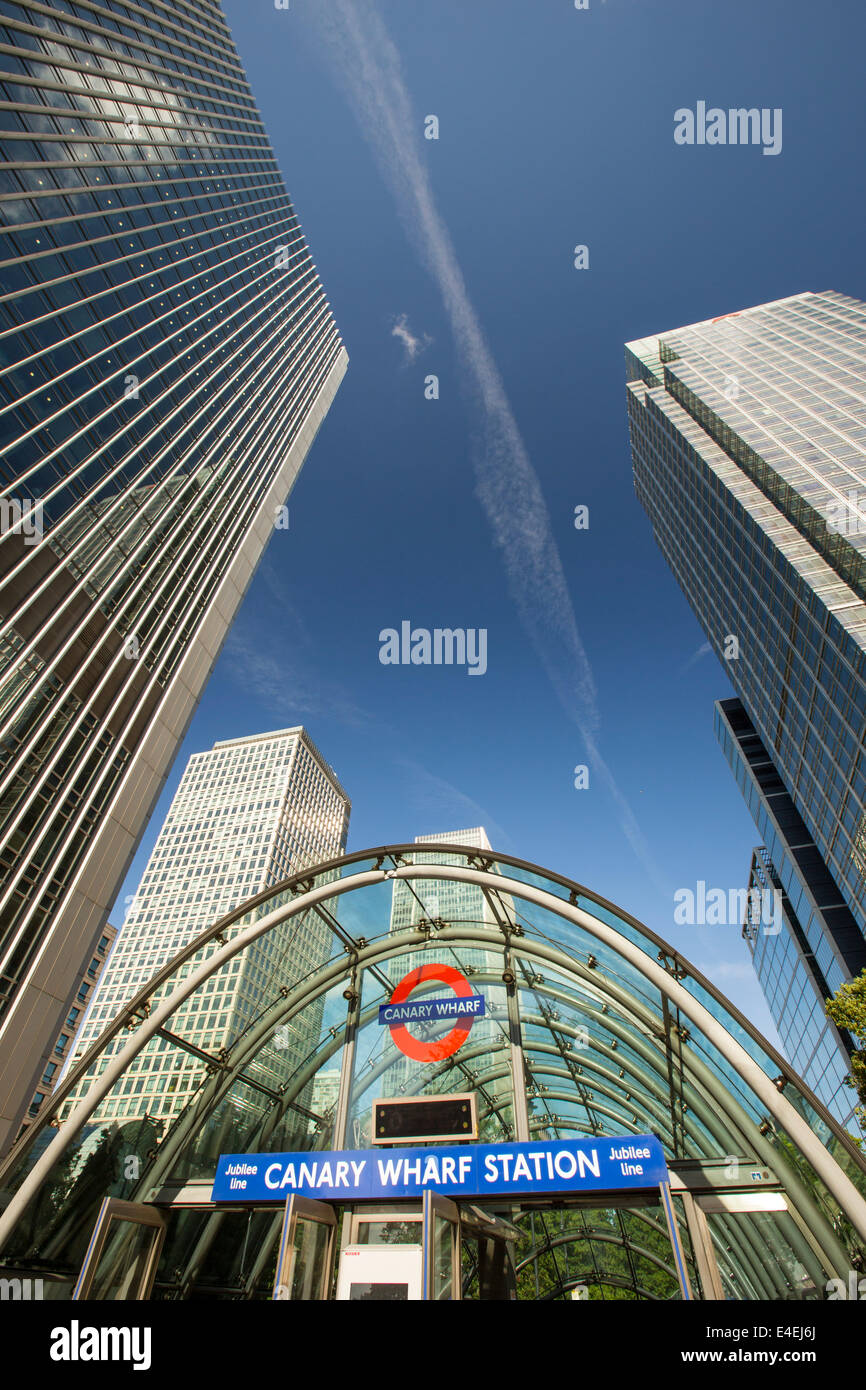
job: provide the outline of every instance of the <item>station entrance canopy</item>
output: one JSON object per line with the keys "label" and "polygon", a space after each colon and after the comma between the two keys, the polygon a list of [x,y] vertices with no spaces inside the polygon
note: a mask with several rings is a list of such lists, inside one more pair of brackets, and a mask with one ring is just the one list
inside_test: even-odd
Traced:
{"label": "station entrance canopy", "polygon": [[[152,1297],[273,1298],[285,1267],[316,1269],[316,1284],[293,1296],[324,1297],[341,1218],[342,1252],[336,1288],[370,1288],[350,1272],[376,1265],[381,1246],[405,1244],[406,1288],[413,1287],[409,1248],[421,1250],[425,1296],[651,1298],[824,1299],[829,1282],[861,1267],[866,1241],[866,1166],[856,1146],[773,1048],[687,960],[639,922],[582,886],[513,858],[458,845],[393,846],[349,855],[298,875],[218,921],[163,967],[116,1017],[63,1083],[46,1114],[21,1140],[0,1171],[0,1263],[3,1275],[53,1280],[55,1297],[148,1293]],[[213,1007],[243,962],[259,983],[227,1021]],[[319,942],[320,965],[301,979],[291,974],[300,939]],[[209,1009],[220,1044],[209,1050],[201,1016]],[[136,1281],[106,1271],[106,1259],[129,1271],[138,1250]],[[190,1097],[179,1110],[170,1100],[178,1089]]]}

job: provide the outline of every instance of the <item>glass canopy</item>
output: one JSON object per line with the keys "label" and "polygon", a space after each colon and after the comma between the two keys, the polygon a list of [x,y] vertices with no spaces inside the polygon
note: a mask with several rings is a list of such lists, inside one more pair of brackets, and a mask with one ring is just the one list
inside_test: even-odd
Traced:
{"label": "glass canopy", "polygon": [[[369,1148],[374,1100],[459,1093],[474,1095],[480,1142],[655,1134],[664,1148],[694,1296],[750,1299],[825,1298],[828,1281],[859,1267],[866,1245],[866,1165],[857,1147],[769,1043],[685,958],[634,918],[576,883],[504,855],[452,845],[393,846],[349,855],[306,871],[241,906],[196,938],[129,1001],[72,1069],[37,1124],[26,1132],[0,1171],[0,1260],[4,1269],[45,1279],[55,1298],[69,1297],[104,1198],[157,1206],[170,1214],[153,1296],[264,1297],[279,1226],[273,1210],[221,1211],[208,1205],[209,1189],[220,1154]],[[520,1235],[514,1254],[519,1297],[579,1296],[664,1299],[681,1296],[663,1215],[657,1205],[604,1200],[547,1207],[513,1204],[507,1215]],[[409,976],[413,1000],[442,995],[449,968],[485,998],[484,1017],[411,1024],[409,1047],[401,1048],[378,1014]],[[318,942],[319,965],[300,979],[290,973],[301,937]],[[242,968],[258,983],[239,1005],[231,987]]]}

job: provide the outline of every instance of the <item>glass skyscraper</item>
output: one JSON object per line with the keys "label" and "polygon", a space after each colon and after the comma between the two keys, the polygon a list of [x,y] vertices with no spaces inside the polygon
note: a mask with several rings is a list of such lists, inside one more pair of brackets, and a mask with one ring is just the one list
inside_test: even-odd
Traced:
{"label": "glass skyscraper", "polygon": [[230,624],[274,528],[285,524],[285,500],[344,374],[346,354],[221,11],[215,0],[12,3],[0,3],[0,72],[5,163],[0,169],[0,485],[0,1150],[15,1136],[105,923],[106,917]]}
{"label": "glass skyscraper", "polygon": [[[813,1002],[866,965],[866,606],[866,305],[836,292],[806,293],[630,343],[626,347],[629,419],[636,491],[653,524],[654,536],[737,691],[745,722],[727,701],[717,708],[717,732],[766,842],[758,873],[775,874],[788,902],[784,932],[763,942],[756,963],[780,1032],[811,1070],[817,1094],[839,1114],[839,1074],[847,1069],[842,1040]],[[780,990],[782,952],[789,955],[796,977]]]}
{"label": "glass skyscraper", "polygon": [[[89,1014],[75,1043],[75,1056],[80,1058],[121,1009],[180,949],[239,904],[310,865],[328,861],[344,853],[351,805],[338,779],[301,726],[286,730],[217,742],[210,751],[193,755],[174,797]],[[187,1044],[186,1056],[174,1045],[159,1046],[135,1059],[122,1094],[104,1103],[96,1116],[101,1121],[142,1117],[168,1121],[183,1108],[204,1078],[208,1058],[215,1059],[244,1029],[275,989],[287,988],[324,964],[331,952],[332,935],[325,919],[310,913],[263,940],[219,976],[204,1009],[194,1004],[178,1011],[173,1033]],[[321,1019],[305,1017],[304,1024],[286,1024],[276,1041],[263,1082],[277,1087],[304,1058]]]}
{"label": "glass skyscraper", "polygon": [[745,919],[742,932],[789,1060],[836,1117],[850,1128],[856,1128],[856,1093],[846,1083],[854,1041],[825,1017],[824,1003],[852,973],[863,956],[863,937],[740,701],[734,699],[716,702],[716,733],[764,843],[753,852],[748,888],[773,895],[781,907],[781,923],[774,917],[770,931],[764,921]]}

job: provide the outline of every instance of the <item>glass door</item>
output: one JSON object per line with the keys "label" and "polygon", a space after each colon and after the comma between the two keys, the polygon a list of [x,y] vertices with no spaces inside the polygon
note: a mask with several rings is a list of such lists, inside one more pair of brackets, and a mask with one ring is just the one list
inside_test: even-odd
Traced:
{"label": "glass door", "polygon": [[455,1203],[428,1189],[424,1192],[422,1230],[423,1299],[441,1301],[461,1298],[461,1270],[460,1213]]}
{"label": "glass door", "polygon": [[73,1300],[140,1300],[149,1298],[165,1233],[165,1220],[156,1208],[107,1196],[102,1203],[72,1296]]}
{"label": "glass door", "polygon": [[338,1300],[378,1301],[419,1301],[422,1297],[422,1213],[418,1207],[386,1204],[382,1206],[364,1206],[348,1215],[341,1252],[336,1295]]}
{"label": "glass door", "polygon": [[278,1254],[273,1300],[321,1301],[328,1298],[336,1219],[334,1210],[329,1204],[292,1194],[286,1203]]}

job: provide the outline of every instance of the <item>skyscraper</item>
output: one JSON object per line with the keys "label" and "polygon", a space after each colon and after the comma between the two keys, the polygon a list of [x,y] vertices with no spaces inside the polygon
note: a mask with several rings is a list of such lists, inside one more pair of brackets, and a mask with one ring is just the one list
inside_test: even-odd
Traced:
{"label": "skyscraper", "polygon": [[87,1004],[92,997],[105,966],[118,931],[112,924],[107,924],[91,959],[82,973],[75,1004],[71,1008],[55,1044],[52,1059],[47,1065],[39,1081],[39,1085],[31,1100],[24,1125],[29,1125],[37,1120],[44,1105],[48,1101],[55,1086],[60,1082],[67,1059],[71,1055],[76,1034],[80,1028]]}
{"label": "skyscraper", "polygon": [[4,75],[6,164],[0,174],[0,384],[0,1152],[14,1135],[50,1054],[110,907],[221,646],[273,529],[286,524],[285,501],[346,368],[346,355],[218,3],[214,1],[40,5],[23,0],[0,15]]}
{"label": "skyscraper", "polygon": [[652,523],[656,539],[740,698],[717,706],[717,731],[766,843],[753,870],[776,878],[786,896],[785,932],[760,944],[759,979],[780,979],[783,952],[797,976],[782,989],[768,989],[768,1000],[782,1035],[795,1039],[820,1097],[838,1113],[840,1037],[813,1004],[866,964],[866,546],[866,305],[836,292],[806,293],[627,344],[629,418],[636,492]]}
{"label": "skyscraper", "polygon": [[[493,913],[482,892],[471,885],[447,880],[423,880],[413,883],[396,881],[393,892],[390,931],[400,931],[416,924],[421,918],[466,921],[495,926]],[[484,827],[477,827],[415,837],[415,844],[452,844],[488,851],[492,849]],[[414,862],[442,862],[441,856],[419,853],[414,858]],[[486,963],[487,953],[478,951],[479,960]],[[464,952],[463,959],[475,964],[470,955]]]}
{"label": "skyscraper", "polygon": [[827,1019],[823,1004],[856,969],[863,952],[863,937],[740,701],[733,699],[716,703],[716,733],[764,842],[753,851],[748,889],[772,895],[782,911],[758,921],[759,914],[748,914],[742,928],[754,966],[789,1060],[842,1124],[856,1129],[856,1093],[846,1083],[854,1041],[848,1033],[838,1029]]}
{"label": "skyscraper", "polygon": [[[338,779],[301,726],[286,730],[217,742],[210,751],[192,756],[171,804],[114,951],[74,1049],[81,1056],[127,1000],[191,939],[239,904],[304,867],[336,857],[344,851],[351,805]],[[214,1058],[237,1035],[275,989],[290,986],[329,958],[333,937],[326,923],[312,913],[259,941],[219,977],[206,1010],[190,1005],[177,1011],[171,1031],[191,1046],[182,1066],[177,1046],[152,1049],[134,1061],[123,1096],[114,1097],[99,1109],[99,1121],[144,1115],[165,1120],[179,1112],[201,1081],[207,1062],[194,1049]],[[288,1073],[302,1058],[306,1039],[295,1022],[284,1027],[274,1063]],[[315,1030],[318,1021],[305,1014],[303,1028]],[[278,1084],[285,1076],[267,1078]]]}

